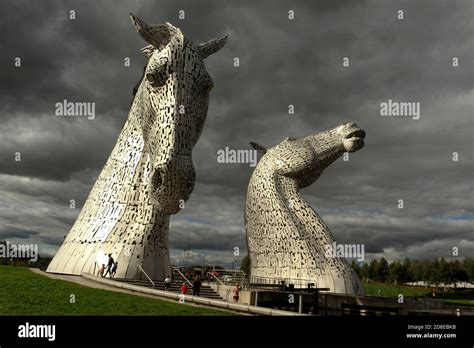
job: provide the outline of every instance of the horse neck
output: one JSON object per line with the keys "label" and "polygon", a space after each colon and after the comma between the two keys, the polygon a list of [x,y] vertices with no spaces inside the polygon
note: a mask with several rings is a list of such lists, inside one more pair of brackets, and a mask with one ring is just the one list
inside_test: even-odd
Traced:
{"label": "horse neck", "polygon": [[112,196],[110,200],[124,202],[130,206],[136,206],[138,210],[138,214],[143,213],[146,209],[146,215],[149,220],[155,222],[163,221],[164,222],[169,220],[169,216],[160,212],[150,200],[150,194],[151,186],[149,178],[152,172],[152,167],[151,156],[148,148],[146,132],[144,129],[144,121],[145,117],[149,117],[150,112],[150,108],[147,102],[147,95],[144,91],[143,83],[134,97],[127,120],[125,122],[116,144],[107,162],[106,167],[111,167],[110,171],[104,169],[102,173],[105,185],[101,185],[101,189],[105,191],[109,190],[113,187],[123,187],[127,191],[125,197]]}
{"label": "horse neck", "polygon": [[262,214],[261,208],[264,208],[264,213],[267,221],[271,221],[272,225],[285,226],[289,228],[285,233],[293,233],[294,237],[301,238],[306,226],[310,224],[314,226],[318,226],[318,232],[322,238],[328,241],[332,241],[332,236],[324,222],[314,209],[301,197],[296,180],[286,176],[280,175],[266,169],[264,163],[258,163],[263,166],[256,168],[260,171],[253,176],[249,188],[249,192],[258,192],[261,194],[248,196],[247,205],[247,220],[250,221],[253,214]]}

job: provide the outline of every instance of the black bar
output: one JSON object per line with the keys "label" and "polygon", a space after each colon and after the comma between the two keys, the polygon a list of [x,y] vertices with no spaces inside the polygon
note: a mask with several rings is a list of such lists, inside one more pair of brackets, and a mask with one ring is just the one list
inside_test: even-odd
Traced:
{"label": "black bar", "polygon": [[[474,317],[319,317],[315,316],[297,317],[140,317],[92,317],[88,316],[68,317],[5,317],[0,317],[0,347],[7,348],[15,345],[28,346],[48,345],[93,344],[105,346],[111,345],[130,344],[134,347],[147,344],[162,345],[189,344],[193,342],[210,346],[219,345],[225,347],[227,343],[250,343],[260,345],[279,345],[284,344],[292,347],[296,344],[314,345],[318,343],[333,344],[400,344],[432,347],[441,344],[452,347],[461,346],[473,347],[474,337]],[[45,338],[18,338],[19,326],[26,323],[39,325],[54,324],[56,336],[54,342],[50,342]],[[455,325],[456,329],[431,330],[432,333],[455,333],[457,338],[435,339],[431,338],[419,339],[407,338],[406,333],[429,333],[430,330],[420,330],[408,329],[408,325],[415,326]]]}

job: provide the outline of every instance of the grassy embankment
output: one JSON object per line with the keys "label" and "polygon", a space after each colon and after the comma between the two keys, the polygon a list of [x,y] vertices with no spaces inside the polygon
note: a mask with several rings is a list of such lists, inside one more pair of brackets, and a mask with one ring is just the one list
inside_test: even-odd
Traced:
{"label": "grassy embankment", "polygon": [[[384,283],[372,282],[363,284],[367,296],[372,296],[397,297],[400,293],[405,297],[434,298],[432,296],[431,288],[418,286],[396,285],[391,283]],[[450,289],[445,292],[441,289],[436,291],[436,298],[444,300],[446,304],[455,305],[463,305],[474,306],[474,289]]]}
{"label": "grassy embankment", "polygon": [[[232,313],[193,305],[182,304],[134,295],[86,287],[71,282],[53,279],[31,272],[28,268],[5,266],[0,265],[0,315],[165,315],[170,316],[217,315],[232,315]],[[74,296],[75,303],[70,302]]]}

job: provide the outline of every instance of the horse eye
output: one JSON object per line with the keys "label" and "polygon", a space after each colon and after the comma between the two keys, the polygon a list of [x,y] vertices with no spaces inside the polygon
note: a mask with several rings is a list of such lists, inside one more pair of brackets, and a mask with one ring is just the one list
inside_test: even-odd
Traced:
{"label": "horse eye", "polygon": [[154,83],[156,80],[156,76],[153,74],[150,73],[146,74],[146,76],[147,80],[151,83]]}

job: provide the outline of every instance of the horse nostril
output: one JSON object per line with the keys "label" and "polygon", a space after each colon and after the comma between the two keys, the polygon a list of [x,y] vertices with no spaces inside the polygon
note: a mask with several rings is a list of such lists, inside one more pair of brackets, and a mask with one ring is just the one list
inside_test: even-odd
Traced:
{"label": "horse nostril", "polygon": [[155,191],[159,189],[163,183],[162,180],[162,174],[160,170],[158,169],[156,169],[152,177],[151,182],[154,191]]}

